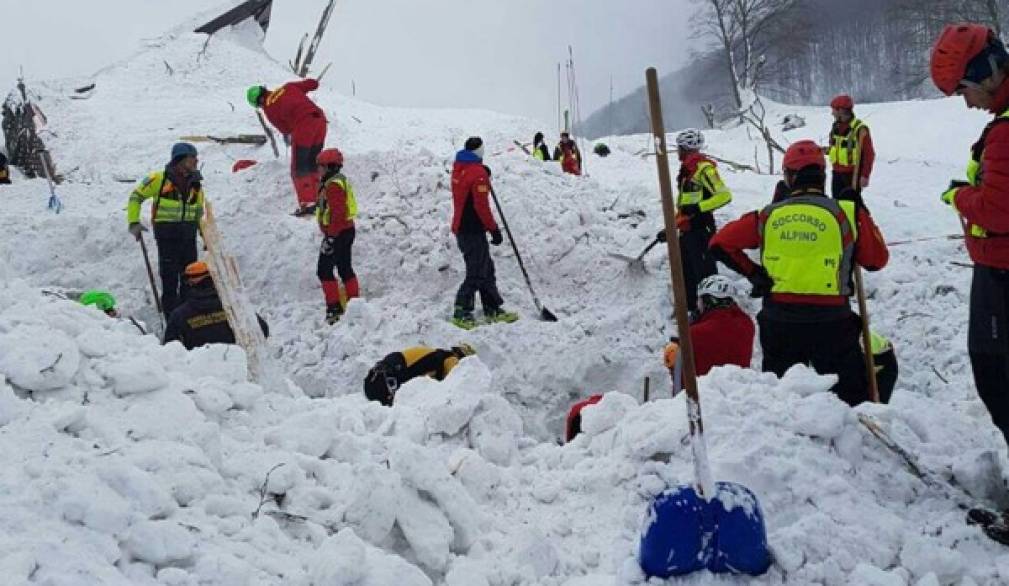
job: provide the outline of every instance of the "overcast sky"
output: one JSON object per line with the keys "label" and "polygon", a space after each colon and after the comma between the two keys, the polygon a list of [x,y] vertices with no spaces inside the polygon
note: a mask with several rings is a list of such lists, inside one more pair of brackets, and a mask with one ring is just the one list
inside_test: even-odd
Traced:
{"label": "overcast sky", "polygon": [[[611,75],[617,99],[643,83],[645,67],[656,66],[661,74],[686,63],[688,0],[339,0],[316,61],[318,68],[334,63],[324,82],[349,95],[354,80],[359,98],[379,104],[407,106],[478,107],[535,118],[549,125],[557,121],[557,63],[566,61],[568,44],[572,44],[583,118],[608,101]],[[13,88],[20,64],[29,80],[89,74],[138,50],[140,39],[154,37],[216,3],[205,0],[0,0],[0,14],[34,24],[4,24],[0,45],[0,84],[3,94]],[[314,29],[326,0],[274,0],[273,20],[265,45],[272,56],[284,62],[292,58],[301,35]],[[562,65],[563,100],[567,102],[565,72]]]}

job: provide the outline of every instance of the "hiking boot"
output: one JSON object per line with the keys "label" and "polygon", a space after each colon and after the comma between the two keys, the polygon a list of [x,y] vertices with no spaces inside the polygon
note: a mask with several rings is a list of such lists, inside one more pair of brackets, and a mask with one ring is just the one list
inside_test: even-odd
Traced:
{"label": "hiking boot", "polygon": [[302,217],[314,214],[317,206],[314,204],[302,206],[291,215],[298,217]]}
{"label": "hiking boot", "polygon": [[477,323],[472,312],[456,308],[451,322],[458,327],[466,330],[470,330],[476,327]]}
{"label": "hiking boot", "polygon": [[485,310],[484,313],[485,317],[489,323],[512,323],[518,320],[519,316],[517,313],[505,311],[502,307],[489,310]]}
{"label": "hiking boot", "polygon": [[327,308],[325,320],[329,325],[333,325],[339,321],[343,314],[343,308],[339,305],[335,305]]}

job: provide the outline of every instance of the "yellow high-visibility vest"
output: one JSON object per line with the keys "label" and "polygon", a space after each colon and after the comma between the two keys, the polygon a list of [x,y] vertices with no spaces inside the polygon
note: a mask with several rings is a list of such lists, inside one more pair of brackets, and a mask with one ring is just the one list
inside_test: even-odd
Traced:
{"label": "yellow high-visibility vest", "polygon": [[[983,138],[972,147],[971,157],[967,165],[966,172],[967,179],[970,185],[975,186],[979,186],[983,179],[982,167],[981,162],[983,158]],[[983,228],[975,224],[968,224],[967,228],[971,236],[977,238],[987,238],[989,233]],[[1007,110],[999,115],[997,119],[1009,119],[1009,110]]]}
{"label": "yellow high-visibility vest", "polygon": [[347,220],[352,220],[358,216],[358,208],[355,195],[352,186],[344,175],[338,173],[329,179],[322,187],[319,191],[316,212],[316,217],[320,224],[327,227],[331,222],[331,211],[326,194],[326,189],[329,184],[335,183],[343,189],[346,195],[347,201]]}
{"label": "yellow high-visibility vest", "polygon": [[854,202],[834,200],[821,195],[804,195],[790,198],[764,208],[760,215],[759,229],[761,237],[761,262],[774,282],[772,293],[805,295],[848,296],[852,295],[851,273],[857,236]]}
{"label": "yellow high-visibility vest", "polygon": [[843,135],[837,134],[832,134],[831,139],[831,144],[828,154],[830,162],[835,166],[852,167],[857,166],[861,159],[861,144],[858,137],[859,130],[863,128],[869,128],[860,120],[856,118],[850,122],[848,133]]}
{"label": "yellow high-visibility vest", "polygon": [[203,214],[204,194],[202,187],[194,189],[190,188],[190,194],[180,194],[173,183],[166,176],[165,170],[161,170],[149,174],[134,190],[129,197],[127,209],[127,217],[128,223],[135,223],[140,221],[141,206],[144,200],[153,199],[153,223],[186,222],[198,223]]}

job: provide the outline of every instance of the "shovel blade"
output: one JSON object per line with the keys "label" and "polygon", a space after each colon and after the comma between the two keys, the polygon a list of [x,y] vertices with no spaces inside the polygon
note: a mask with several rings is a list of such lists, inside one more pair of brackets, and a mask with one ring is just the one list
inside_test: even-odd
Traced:
{"label": "shovel blade", "polygon": [[541,320],[549,322],[557,322],[558,318],[551,312],[545,307],[541,307]]}

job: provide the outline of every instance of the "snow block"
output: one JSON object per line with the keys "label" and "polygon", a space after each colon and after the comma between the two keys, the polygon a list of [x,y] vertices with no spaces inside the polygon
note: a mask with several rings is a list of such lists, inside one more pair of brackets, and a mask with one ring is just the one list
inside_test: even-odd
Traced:
{"label": "snow block", "polygon": [[746,487],[732,483],[718,482],[714,499],[706,501],[699,496],[692,486],[684,485],[661,494],[653,500],[642,536],[639,551],[639,564],[646,575],[667,578],[706,569],[716,573],[733,573],[759,575],[767,571],[771,562],[762,513],[755,497]]}

